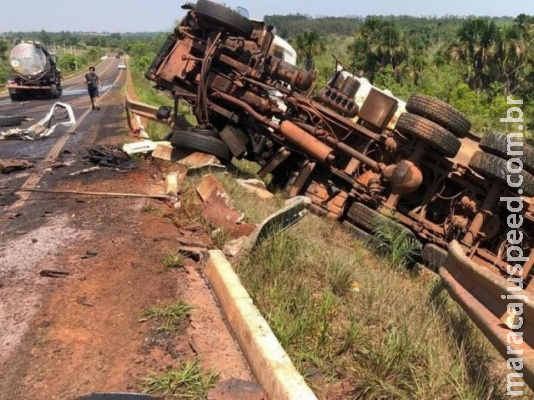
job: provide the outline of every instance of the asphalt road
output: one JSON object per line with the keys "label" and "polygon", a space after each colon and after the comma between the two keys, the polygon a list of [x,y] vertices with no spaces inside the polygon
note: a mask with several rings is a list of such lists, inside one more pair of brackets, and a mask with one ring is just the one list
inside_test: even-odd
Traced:
{"label": "asphalt road", "polygon": [[[68,103],[73,109],[78,123],[82,123],[81,117],[90,107],[90,102],[82,75],[87,71],[80,71],[80,75],[64,80],[62,84],[63,88],[63,96],[58,99],[42,99],[19,101],[11,101],[7,94],[0,95],[0,115],[19,115],[29,117],[31,121],[23,121],[22,127],[29,127],[38,121],[46,115],[55,102]],[[19,141],[13,140],[0,142],[0,158],[28,158],[39,159],[45,157],[54,146],[67,128],[60,127],[50,138],[36,142]],[[102,97],[113,87],[124,83],[126,72],[116,69],[120,60],[113,57],[109,57],[96,66],[96,71],[101,80],[102,86],[100,93]],[[8,127],[0,127],[4,132]]]}

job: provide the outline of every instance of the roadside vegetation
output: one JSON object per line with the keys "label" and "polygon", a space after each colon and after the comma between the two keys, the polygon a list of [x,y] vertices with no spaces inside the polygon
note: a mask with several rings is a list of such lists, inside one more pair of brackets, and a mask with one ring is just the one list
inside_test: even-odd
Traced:
{"label": "roadside vegetation", "polygon": [[197,361],[190,361],[177,368],[163,374],[155,374],[145,379],[143,387],[145,392],[151,394],[158,394],[166,396],[165,398],[189,399],[194,400],[203,400],[207,398],[208,391],[215,386],[217,379],[217,375],[214,371],[203,372],[200,368]]}
{"label": "roadside vegetation", "polygon": [[[301,66],[314,66],[319,72],[318,88],[325,84],[336,64],[335,57],[350,71],[367,78],[378,87],[391,90],[393,94],[406,100],[412,93],[419,92],[442,99],[466,113],[473,123],[473,132],[481,135],[490,130],[512,132],[517,125],[500,123],[500,118],[504,118],[509,107],[506,100],[508,95],[525,101],[524,111],[526,116],[533,112],[532,95],[534,91],[532,76],[534,72],[533,63],[534,18],[523,14],[514,19],[510,18],[461,17],[423,18],[403,16],[366,17],[314,17],[303,15],[278,15],[266,16],[266,22],[279,28],[278,33],[285,37],[298,50]],[[527,121],[529,138],[534,128],[532,121]]]}
{"label": "roadside vegetation", "polygon": [[[415,249],[408,237],[392,236],[388,226],[378,228],[377,236],[380,244],[366,243],[355,239],[336,222],[310,214],[292,228],[264,242],[251,256],[235,268],[258,306],[296,366],[320,398],[403,399],[506,399],[506,369],[503,360],[450,296],[437,277],[429,273],[419,275],[407,268]],[[257,215],[257,198],[252,194],[244,193],[231,177],[218,176],[239,208],[255,223],[266,215]],[[267,213],[280,206],[281,198],[263,203],[261,208]],[[389,252],[382,249],[384,240],[389,244]]]}
{"label": "roadside vegetation", "polygon": [[158,325],[156,328],[156,332],[170,332],[177,331],[180,327],[181,322],[193,308],[193,307],[180,300],[177,303],[161,307],[152,306],[144,310],[143,316],[140,322],[145,322],[151,320],[157,321]]}

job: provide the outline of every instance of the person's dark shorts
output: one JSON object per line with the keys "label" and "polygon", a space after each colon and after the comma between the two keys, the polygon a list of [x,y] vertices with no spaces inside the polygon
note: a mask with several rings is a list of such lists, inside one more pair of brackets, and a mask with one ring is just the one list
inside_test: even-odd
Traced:
{"label": "person's dark shorts", "polygon": [[99,97],[99,91],[97,87],[88,87],[88,91],[90,98]]}

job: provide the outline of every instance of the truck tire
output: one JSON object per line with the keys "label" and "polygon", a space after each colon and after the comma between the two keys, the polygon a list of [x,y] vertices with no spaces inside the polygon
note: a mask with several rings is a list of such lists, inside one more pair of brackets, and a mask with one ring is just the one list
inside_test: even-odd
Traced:
{"label": "truck tire", "polygon": [[467,117],[461,112],[447,103],[433,97],[421,94],[413,94],[409,99],[406,105],[406,108],[408,112],[421,116],[443,127],[458,137],[465,137],[469,132],[471,127],[471,123]]}
{"label": "truck tire", "polygon": [[372,235],[355,226],[354,224],[348,221],[343,221],[342,223],[342,227],[348,232],[352,234],[355,238],[359,239],[365,242],[367,242],[371,241],[372,237]]}
{"label": "truck tire", "polygon": [[[509,174],[507,166],[507,160],[482,151],[476,151],[469,162],[469,167],[479,174],[488,178],[496,179],[507,186],[507,177]],[[534,176],[525,170],[521,170],[519,174],[523,177],[523,181],[521,187],[516,189],[522,190],[522,195],[529,197],[534,197]]]}
{"label": "truck tire", "polygon": [[508,155],[508,139],[506,134],[497,132],[489,132],[484,135],[479,144],[480,149],[486,152],[502,158],[508,159],[517,157],[523,162],[523,166],[529,173],[534,173],[534,147],[524,142],[521,147],[513,147],[512,150],[522,151],[523,155]]}
{"label": "truck tire", "polygon": [[430,243],[424,246],[421,253],[421,257],[426,265],[431,269],[436,272],[438,271],[440,267],[444,265],[446,259],[448,254],[446,250],[434,244]]}
{"label": "truck tire", "polygon": [[197,151],[216,156],[225,163],[231,161],[232,157],[230,151],[226,145],[221,139],[196,132],[188,131],[175,131],[169,140],[173,147],[184,150]]}
{"label": "truck tire", "polygon": [[16,116],[10,116],[0,115],[0,126],[2,127],[15,126],[19,126],[21,125],[22,117]]}
{"label": "truck tire", "polygon": [[50,98],[55,99],[59,97],[59,93],[58,88],[55,84],[52,84],[50,88],[49,94]]}
{"label": "truck tire", "polygon": [[396,125],[396,128],[400,133],[412,136],[422,140],[443,156],[451,158],[455,157],[461,146],[459,139],[446,129],[433,122],[415,114],[407,113],[402,113],[399,118]]}
{"label": "truck tire", "polygon": [[17,90],[16,89],[14,93],[10,93],[10,99],[13,101],[19,101],[23,100],[23,95]]}
{"label": "truck tire", "polygon": [[203,18],[211,22],[219,25],[227,29],[228,31],[238,35],[243,36],[247,39],[251,36],[254,26],[252,22],[247,18],[232,10],[220,4],[207,0],[198,0],[195,7],[195,13],[198,17]]}
{"label": "truck tire", "polygon": [[364,229],[369,232],[374,232],[377,226],[381,224],[388,224],[398,235],[403,234],[410,238],[416,239],[412,231],[399,223],[358,202],[354,202],[348,210],[347,217],[348,221]]}

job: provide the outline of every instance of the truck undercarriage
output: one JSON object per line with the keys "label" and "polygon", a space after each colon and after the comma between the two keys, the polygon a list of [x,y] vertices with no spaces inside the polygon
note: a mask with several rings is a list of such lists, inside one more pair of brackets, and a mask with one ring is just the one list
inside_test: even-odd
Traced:
{"label": "truck undercarriage", "polygon": [[[317,213],[338,219],[359,237],[370,238],[379,224],[388,223],[400,234],[417,239],[422,245],[421,257],[428,266],[436,270],[446,264],[447,249],[452,241],[472,265],[482,267],[502,281],[511,276],[529,292],[534,260],[534,207],[530,198],[534,195],[534,148],[521,142],[513,143],[504,135],[490,132],[481,140],[470,132],[471,123],[462,113],[444,102],[422,94],[414,94],[406,103],[338,66],[324,88],[315,88],[316,72],[303,70],[284,60],[283,53],[274,49],[275,30],[262,22],[252,21],[227,8],[207,0],[198,0],[197,5],[185,4],[188,13],[168,38],[145,75],[160,89],[172,93],[176,102],[184,100],[191,104],[200,127],[187,130],[176,129],[170,140],[175,145],[212,153],[227,162],[233,157],[251,160],[261,165],[260,178],[272,174],[272,183],[286,189],[292,197],[303,193],[310,198]],[[522,154],[508,162],[509,146],[522,148]],[[513,199],[524,206],[511,214],[510,203],[501,198]],[[511,166],[522,185],[508,185]],[[522,222],[514,229],[510,228],[510,214]],[[508,266],[510,257],[519,260],[512,272]],[[520,239],[511,242],[510,235]]]}

